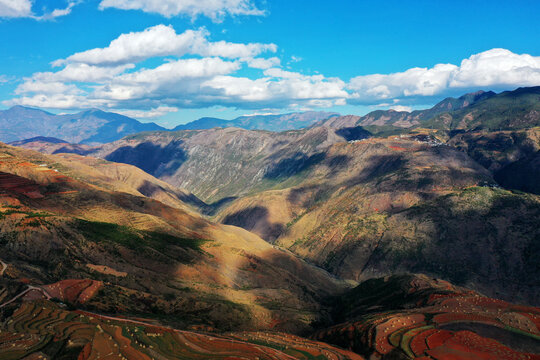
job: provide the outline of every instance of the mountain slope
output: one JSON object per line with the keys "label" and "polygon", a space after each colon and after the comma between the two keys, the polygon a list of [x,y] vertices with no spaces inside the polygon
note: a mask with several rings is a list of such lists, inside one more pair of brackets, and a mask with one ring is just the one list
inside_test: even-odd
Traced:
{"label": "mountain slope", "polygon": [[540,164],[538,159],[540,158],[540,126],[525,129],[504,131],[480,131],[458,132],[448,140],[449,144],[466,153],[489,170],[493,175],[494,179],[502,186],[509,189],[515,189],[533,193],[540,194],[539,177]]}
{"label": "mountain slope", "polygon": [[460,110],[439,115],[424,123],[422,126],[448,130],[512,130],[540,126],[540,86],[537,87],[519,88],[513,91],[506,91],[473,104]]}
{"label": "mountain slope", "polygon": [[47,154],[64,153],[72,153],[82,155],[88,154],[92,151],[93,147],[82,144],[72,144],[64,140],[55,138],[38,136],[33,138],[10,142],[9,145],[37,151]]}
{"label": "mountain slope", "polygon": [[105,145],[91,155],[112,161],[132,164],[161,179],[176,186],[187,189],[203,200],[211,202],[242,195],[259,190],[271,188],[286,178],[290,182],[301,181],[302,169],[306,169],[320,158],[319,153],[329,145],[346,139],[367,136],[364,132],[351,132],[344,129],[335,130],[324,127],[275,133],[264,131],[255,131],[233,128],[171,132],[152,132],[128,137],[113,143]]}
{"label": "mountain slope", "polygon": [[488,294],[513,300],[535,303],[540,284],[536,281],[539,269],[533,265],[532,259],[540,254],[535,242],[540,234],[536,225],[540,220],[540,198],[533,195],[514,193],[498,188],[487,170],[475,162],[465,154],[446,146],[420,141],[413,139],[370,139],[348,144],[335,144],[325,152],[321,160],[308,169],[303,181],[281,190],[269,190],[235,200],[221,210],[216,218],[222,222],[246,228],[343,278],[358,280],[400,272],[423,272],[480,290]]}
{"label": "mountain slope", "polygon": [[32,138],[38,136],[61,138],[71,143],[104,143],[116,140],[130,134],[146,131],[163,130],[163,128],[154,123],[141,123],[136,120],[118,114],[105,112],[94,109],[74,114],[56,115],[37,109],[16,106],[0,112],[0,141],[9,142]]}
{"label": "mountain slope", "polygon": [[[61,159],[7,146],[0,146],[0,241],[3,261],[10,264],[13,279],[25,278],[36,284],[48,284],[66,279],[88,279],[105,281],[100,296],[86,302],[86,308],[109,313],[148,314],[182,326],[203,325],[223,329],[234,327],[246,329],[284,329],[297,332],[309,329],[311,323],[327,314],[321,302],[326,296],[343,291],[347,285],[285,251],[276,248],[243,229],[211,223],[194,212],[168,206],[149,198],[109,189],[101,184],[107,181],[107,169],[114,164],[104,164],[100,171],[106,176],[85,174],[93,184],[66,175],[84,174],[93,164],[74,165],[76,158]],[[45,163],[55,168],[39,166]],[[114,189],[114,182],[107,187]]]}

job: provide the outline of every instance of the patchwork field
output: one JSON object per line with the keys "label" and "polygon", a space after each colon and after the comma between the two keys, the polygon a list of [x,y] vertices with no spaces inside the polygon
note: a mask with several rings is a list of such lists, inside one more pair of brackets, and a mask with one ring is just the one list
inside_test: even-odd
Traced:
{"label": "patchwork field", "polygon": [[136,320],[124,320],[81,311],[68,311],[49,301],[43,300],[23,303],[4,323],[0,336],[0,358],[4,360],[27,359],[76,359],[80,360],[101,359],[127,359],[140,360],[163,359],[250,359],[268,360],[301,359],[362,360],[361,356],[319,342],[279,333],[246,333],[223,335],[212,335],[171,329]]}
{"label": "patchwork field", "polygon": [[[382,358],[400,355],[404,358],[445,360],[450,359],[540,359],[540,309],[531,307],[514,305],[506,302],[485,297],[471,291],[455,287],[443,281],[436,281],[423,277],[392,277],[364,283],[363,288],[356,291],[371,289],[370,293],[357,292],[358,297],[353,300],[354,311],[362,313],[356,321],[347,322],[316,333],[314,338],[341,346],[373,358]],[[376,311],[382,304],[386,311]],[[342,310],[351,309],[351,303]]]}

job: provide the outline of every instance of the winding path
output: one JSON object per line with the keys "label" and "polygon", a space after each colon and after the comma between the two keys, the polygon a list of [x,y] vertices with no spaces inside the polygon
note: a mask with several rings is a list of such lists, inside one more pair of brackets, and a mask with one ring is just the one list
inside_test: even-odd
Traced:
{"label": "winding path", "polygon": [[8,264],[7,264],[1,260],[0,261],[1,266],[2,264],[2,269],[0,271],[0,276],[4,276],[3,275],[8,266]]}
{"label": "winding path", "polygon": [[39,287],[33,286],[31,285],[27,285],[28,287],[10,300],[0,305],[0,309],[11,303],[15,301],[26,294],[31,291],[37,291],[41,292],[49,301],[52,297],[45,290]]}

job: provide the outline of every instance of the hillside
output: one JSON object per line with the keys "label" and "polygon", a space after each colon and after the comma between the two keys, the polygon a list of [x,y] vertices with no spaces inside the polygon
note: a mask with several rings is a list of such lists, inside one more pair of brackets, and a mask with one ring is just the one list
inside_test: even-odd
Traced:
{"label": "hillside", "polygon": [[[283,247],[342,278],[356,281],[397,272],[423,272],[509,300],[535,304],[539,284],[527,279],[538,275],[538,270],[530,264],[531,256],[539,254],[535,242],[539,217],[537,196],[514,191],[537,192],[536,159],[540,146],[537,128],[496,131],[463,129],[454,131],[413,128],[398,136],[373,135],[362,127],[331,128],[324,125],[306,129],[275,133],[234,128],[145,133],[131,136],[95,149],[92,156],[134,165],[174,187],[184,188],[208,204],[194,200],[189,204],[192,211],[201,211],[222,223],[241,227],[258,235],[269,242]],[[468,94],[458,99],[447,99],[438,109],[471,109],[504,96],[530,97],[536,87],[501,94],[485,93]],[[493,116],[500,114],[495,107]]]}
{"label": "hillside", "polygon": [[315,124],[337,128],[346,127],[362,126],[368,130],[379,128],[378,133],[386,128],[398,131],[402,128],[420,127],[425,128],[439,129],[447,131],[456,130],[468,131],[477,130],[511,130],[524,129],[540,125],[540,87],[526,87],[497,94],[491,91],[485,92],[481,91],[464,95],[458,98],[446,98],[431,108],[424,110],[415,110],[411,112],[390,110],[377,110],[362,116],[339,116],[330,118]]}
{"label": "hillside", "polygon": [[10,142],[9,145],[28,149],[47,154],[66,153],[72,153],[82,155],[86,155],[93,151],[94,147],[82,144],[72,144],[64,140],[55,138],[38,136],[33,138]]}
{"label": "hillside", "polygon": [[[415,127],[389,137],[368,131],[373,125],[347,127],[318,126],[276,133],[236,128],[146,132],[99,146],[72,145],[57,139],[37,138],[15,143],[19,148],[0,144],[0,242],[3,252],[0,258],[0,307],[4,307],[0,354],[18,359],[28,355],[64,358],[98,359],[105,351],[118,358],[208,358],[209,354],[256,359],[447,358],[451,354],[467,357],[538,359],[538,309],[509,303],[538,305],[540,271],[535,260],[540,256],[540,197],[535,194],[540,145],[538,127],[498,131],[427,129]],[[489,95],[477,102],[469,96],[445,106],[477,106],[496,97]],[[48,155],[20,147],[55,153]]]}
{"label": "hillside", "polygon": [[513,91],[506,91],[473,104],[460,110],[439,115],[426,122],[421,126],[447,130],[512,130],[540,126],[540,86],[536,87],[520,88]]}
{"label": "hillside", "polygon": [[[76,159],[50,156],[3,145],[0,149],[0,218],[3,253],[1,260],[9,264],[10,279],[27,279],[33,284],[48,284],[67,279],[90,279],[104,282],[99,296],[85,302],[85,308],[106,313],[147,314],[178,326],[208,326],[219,329],[280,329],[296,332],[309,330],[312,322],[326,316],[321,300],[327,296],[344,291],[347,285],[285,251],[275,248],[256,236],[242,229],[208,222],[193,211],[169,206],[152,199],[117,189],[114,181],[107,186],[100,184],[115,176],[106,174],[111,164],[100,165],[100,172],[91,176],[87,173],[93,164],[75,165]],[[79,179],[68,175],[84,175]],[[93,183],[83,181],[83,177],[90,179]]]}
{"label": "hillside", "polygon": [[0,111],[0,141],[11,142],[37,137],[53,137],[63,139],[70,143],[82,143],[86,144],[105,143],[117,140],[127,135],[145,131],[163,130],[163,128],[154,123],[142,123],[128,117],[95,109],[85,111],[74,114],[55,115],[41,110],[19,106],[15,106],[7,110]]}
{"label": "hillside", "polygon": [[540,127],[534,127],[520,130],[500,131],[487,131],[458,132],[448,140],[449,144],[464,152],[488,169],[499,184],[507,188],[520,190],[533,193],[540,194],[540,189],[538,180],[540,165],[538,161],[540,149]]}
{"label": "hillside", "polygon": [[255,131],[233,128],[173,132],[160,132],[146,133],[128,137],[116,142],[103,146],[91,155],[112,161],[134,165],[170,184],[187,189],[206,202],[213,202],[274,187],[285,179],[290,183],[299,182],[302,177],[302,170],[308,167],[319,159],[321,151],[331,144],[353,138],[368,136],[363,133],[350,132],[346,129],[335,130],[324,127],[319,127],[307,130],[298,130],[275,133],[264,131]]}
{"label": "hillside", "polygon": [[[342,322],[318,330],[308,339],[285,333],[264,331],[257,332],[237,331],[218,334],[205,327],[188,330],[180,330],[165,326],[149,318],[134,318],[101,314],[66,306],[62,301],[87,301],[99,295],[104,282],[84,280],[66,280],[43,286],[19,286],[4,277],[0,280],[3,290],[1,294],[0,356],[4,359],[143,359],[202,359],[295,360],[359,360],[371,358],[396,359],[513,359],[538,360],[540,328],[540,309],[516,305],[483,296],[473,291],[421,275],[404,275],[368,280],[332,302],[335,319]],[[10,264],[4,264],[4,270],[10,271]]]}
{"label": "hillside", "polygon": [[422,275],[402,275],[369,280],[361,284],[346,295],[336,300],[336,316],[344,322],[326,329],[318,331],[313,338],[348,348],[370,359],[526,359],[540,359],[540,333],[539,329],[540,309],[515,305],[499,300],[491,299],[473,291],[455,286],[442,280],[429,278]]}
{"label": "hillside", "polygon": [[358,280],[400,272],[423,272],[497,296],[516,301],[537,302],[536,294],[540,284],[533,280],[538,277],[538,270],[532,263],[533,256],[539,255],[535,242],[539,233],[536,225],[540,220],[540,199],[533,195],[515,193],[498,188],[488,171],[465,154],[446,146],[417,141],[414,137],[410,139],[370,139],[348,144],[343,143],[334,145],[325,152],[317,163],[307,170],[302,182],[281,190],[271,190],[234,200],[218,214],[217,219],[225,223],[243,227],[278,245],[283,247],[343,278]]}

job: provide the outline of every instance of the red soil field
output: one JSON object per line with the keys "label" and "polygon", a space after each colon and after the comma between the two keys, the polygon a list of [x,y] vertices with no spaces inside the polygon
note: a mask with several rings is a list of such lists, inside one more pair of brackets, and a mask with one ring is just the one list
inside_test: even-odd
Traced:
{"label": "red soil field", "polygon": [[39,185],[26,178],[11,174],[2,172],[0,172],[0,190],[4,190],[24,195],[30,198],[36,199],[45,197],[39,192]]}
{"label": "red soil field", "polygon": [[53,284],[42,286],[52,297],[57,298],[63,301],[74,303],[79,303],[83,304],[95,295],[104,284],[100,281],[85,279],[80,280],[74,279],[76,280],[64,280]]}

